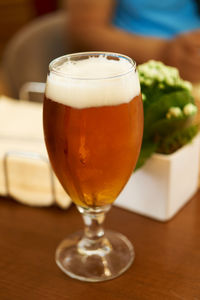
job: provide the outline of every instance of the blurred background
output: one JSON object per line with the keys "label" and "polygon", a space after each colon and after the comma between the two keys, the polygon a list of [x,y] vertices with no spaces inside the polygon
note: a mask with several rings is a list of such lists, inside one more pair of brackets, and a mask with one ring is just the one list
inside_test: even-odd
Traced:
{"label": "blurred background", "polygon": [[[191,33],[190,42],[187,41],[189,37],[181,38],[176,38],[181,32],[177,31],[176,24],[170,18],[170,26],[166,28],[175,30],[169,40],[163,35],[154,38],[154,33],[149,37],[149,32],[144,36],[137,32],[131,31],[132,36],[127,29],[115,24],[115,16],[117,16],[117,7],[118,3],[126,4],[126,1],[93,1],[73,0],[69,1],[65,0],[0,0],[0,93],[18,99],[41,101],[49,62],[55,58],[68,53],[74,52],[98,50],[122,53],[134,58],[138,64],[142,63],[150,59],[161,60],[166,64],[174,66],[178,68],[183,78],[197,83],[194,87],[195,95],[200,99],[199,68],[199,60],[192,59],[194,50],[194,46],[199,49],[199,45],[200,29],[196,38]],[[177,1],[173,0],[169,6],[168,18],[173,11],[173,4]],[[146,1],[147,5],[144,15],[148,17],[148,3],[152,1]],[[196,3],[200,0],[191,0],[192,5],[197,9]],[[127,2],[134,13],[133,1]],[[162,15],[166,15],[167,2],[166,7],[161,5],[161,8],[165,8]],[[157,8],[158,20],[160,20],[160,7]],[[163,28],[156,19],[155,23],[159,28]],[[190,49],[186,51],[189,43],[191,45]],[[169,51],[164,51],[167,44]],[[155,9],[158,3],[154,0]],[[129,19],[125,14],[125,22]],[[180,0],[180,3],[187,3],[183,0]],[[98,19],[101,25],[97,27]],[[137,5],[143,5],[139,1]],[[187,59],[187,63],[181,63]],[[35,85],[36,82],[43,83]],[[151,18],[151,10],[149,13]],[[126,6],[124,9],[127,12]],[[112,4],[115,3],[116,7]]]}
{"label": "blurred background", "polygon": [[[12,82],[12,70],[9,70],[9,65],[13,64],[13,69],[18,69],[16,59],[19,55],[19,62],[23,54],[21,54],[22,50],[20,49],[21,45],[19,47],[19,38],[17,38],[13,41],[12,45],[9,45],[13,37],[15,37],[20,31],[25,33],[27,25],[34,23],[40,17],[42,17],[50,13],[54,13],[57,11],[62,9],[66,3],[66,0],[4,0],[0,0],[0,94],[3,94],[17,98],[19,97],[18,93],[19,85],[23,82],[23,78],[20,78],[19,72],[19,82],[13,80],[13,86],[8,86],[5,79],[5,75],[9,77],[9,82]],[[32,56],[30,49],[26,50],[30,53],[29,58],[27,54],[27,61]],[[8,74],[4,74],[3,69],[8,71]],[[11,46],[13,49],[13,55],[10,50]],[[24,64],[27,64],[26,60],[24,60]],[[5,60],[5,65],[3,66],[2,62],[4,63]],[[47,65],[49,61],[44,63]],[[32,52],[36,50],[33,48]],[[22,40],[20,42],[22,45]],[[26,37],[23,39],[27,39]],[[38,70],[34,72],[38,72]]]}
{"label": "blurred background", "polygon": [[2,57],[3,50],[4,50],[7,43],[12,36],[19,30],[29,22],[40,16],[57,10],[63,7],[65,0],[25,0],[0,0],[0,57]]}

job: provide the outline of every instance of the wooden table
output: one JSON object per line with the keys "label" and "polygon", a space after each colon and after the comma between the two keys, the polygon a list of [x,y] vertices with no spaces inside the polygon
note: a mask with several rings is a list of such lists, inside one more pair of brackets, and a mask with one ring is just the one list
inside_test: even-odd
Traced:
{"label": "wooden table", "polygon": [[80,299],[127,300],[137,300],[150,299],[157,300],[172,299],[195,300],[200,299],[200,193],[199,191],[174,219],[164,224],[115,207],[108,214],[105,226],[125,234],[135,246],[136,258],[131,268],[121,276],[113,280],[101,283],[85,283],[70,278],[60,271],[54,260],[55,249],[59,242],[68,234],[79,229],[82,225],[82,220],[74,206],[65,212],[56,207],[46,208],[32,208],[24,206],[10,199],[0,198],[0,300],[76,300]]}

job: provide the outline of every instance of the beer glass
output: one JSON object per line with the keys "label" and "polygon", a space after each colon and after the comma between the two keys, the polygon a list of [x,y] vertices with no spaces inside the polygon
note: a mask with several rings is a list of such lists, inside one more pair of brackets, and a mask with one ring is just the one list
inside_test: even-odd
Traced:
{"label": "beer glass", "polygon": [[127,56],[115,53],[85,52],[63,56],[54,60],[50,64],[47,78],[43,112],[43,121],[45,142],[51,164],[54,171],[63,187],[70,196],[83,218],[84,224],[84,230],[71,235],[61,242],[56,251],[56,262],[63,272],[74,278],[84,281],[102,281],[111,279],[120,275],[130,266],[134,258],[134,250],[128,239],[120,233],[108,230],[104,230],[102,225],[106,214],[128,180],[134,169],[139,153],[142,139],[143,125],[143,110],[140,92],[140,87],[135,62]]}

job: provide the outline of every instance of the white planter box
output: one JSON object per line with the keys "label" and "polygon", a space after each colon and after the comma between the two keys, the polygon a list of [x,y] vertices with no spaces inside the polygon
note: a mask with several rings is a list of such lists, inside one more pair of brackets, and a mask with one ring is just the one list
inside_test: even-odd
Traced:
{"label": "white planter box", "polygon": [[115,202],[116,205],[146,216],[162,221],[166,221],[173,217],[188,200],[189,201],[198,188],[200,159],[200,135],[194,138],[192,142],[174,153],[169,155],[154,154],[146,163],[142,168],[138,170],[132,175],[124,189]]}

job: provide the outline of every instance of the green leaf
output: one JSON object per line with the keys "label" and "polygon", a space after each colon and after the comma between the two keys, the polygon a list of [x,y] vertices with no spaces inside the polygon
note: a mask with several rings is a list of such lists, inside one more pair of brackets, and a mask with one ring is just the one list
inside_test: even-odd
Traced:
{"label": "green leaf", "polygon": [[184,128],[180,129],[174,132],[170,135],[164,138],[161,137],[159,141],[158,142],[158,146],[156,152],[164,154],[170,154],[176,151],[191,141],[198,132],[199,128],[199,125],[197,124]]}
{"label": "green leaf", "polygon": [[165,136],[168,135],[177,130],[179,130],[179,128],[184,128],[192,123],[194,116],[188,117],[184,115],[182,117],[169,119],[165,118],[157,121],[157,122],[152,123],[152,125],[144,129],[144,140],[151,139],[153,138],[154,139],[159,135]]}
{"label": "green leaf", "polygon": [[156,150],[157,146],[156,143],[151,142],[145,143],[143,142],[140,153],[139,158],[137,162],[135,170],[139,169],[146,161]]}
{"label": "green leaf", "polygon": [[195,102],[193,98],[188,91],[181,91],[177,92],[174,92],[166,95],[162,95],[157,101],[152,103],[144,112],[144,126],[148,126],[152,124],[154,122],[165,117],[170,107],[175,106],[179,107],[182,109],[186,104]]}
{"label": "green leaf", "polygon": [[175,87],[169,86],[171,87],[165,86],[165,87],[161,89],[158,84],[155,83],[151,86],[147,86],[141,85],[141,89],[143,94],[146,96],[144,104],[144,110],[148,108],[151,104],[158,101],[163,95],[167,95],[179,92],[185,92],[190,93],[189,91],[184,89],[180,87],[174,86]]}

